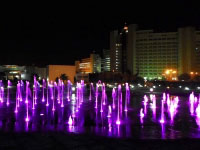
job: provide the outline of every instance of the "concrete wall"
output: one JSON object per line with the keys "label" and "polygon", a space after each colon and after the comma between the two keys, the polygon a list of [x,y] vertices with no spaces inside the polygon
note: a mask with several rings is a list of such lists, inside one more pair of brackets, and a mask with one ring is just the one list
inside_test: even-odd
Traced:
{"label": "concrete wall", "polygon": [[67,75],[69,80],[73,83],[74,83],[74,79],[76,72],[76,67],[71,65],[49,65],[48,68],[48,77],[50,81],[53,80],[51,81],[55,81],[58,76],[59,78],[61,74],[65,74]]}

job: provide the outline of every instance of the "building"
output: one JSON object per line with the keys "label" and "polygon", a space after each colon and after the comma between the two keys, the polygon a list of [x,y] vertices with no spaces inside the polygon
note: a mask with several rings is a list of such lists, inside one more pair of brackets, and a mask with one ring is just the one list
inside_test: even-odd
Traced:
{"label": "building", "polygon": [[87,73],[85,74],[92,73],[100,73],[101,71],[101,57],[97,54],[93,54],[95,53],[89,55],[91,56],[88,58],[81,59],[81,61],[75,61],[76,71],[78,73]]}
{"label": "building", "polygon": [[111,57],[110,58],[112,63],[111,64],[111,70],[114,72],[122,72],[122,73],[126,72],[128,68],[127,69],[127,64],[128,46],[128,27],[125,25],[123,29],[122,29],[120,33],[116,30],[110,33],[110,48],[111,52],[110,53]]}
{"label": "building", "polygon": [[77,82],[78,81],[84,80],[85,82],[89,82],[89,73],[100,73],[101,71],[101,58],[98,54],[92,53],[89,58],[88,58],[81,59],[81,61],[75,61],[76,70],[76,74],[75,78]]}
{"label": "building", "polygon": [[45,78],[46,80],[47,75],[47,71],[46,67],[40,68],[42,67],[32,66],[27,66],[11,65],[3,65],[1,66],[0,67],[0,71],[2,76],[3,74],[3,78],[1,79],[12,80],[16,79],[21,80],[31,80],[31,79],[33,76],[33,74],[37,74],[39,78],[39,80],[43,78]]}
{"label": "building", "polygon": [[103,59],[100,60],[102,60],[101,63],[102,64],[101,67],[101,71],[103,72],[107,72],[111,71],[110,66],[110,50],[104,49],[103,50]]}
{"label": "building", "polygon": [[66,75],[71,82],[74,83],[74,80],[76,72],[76,67],[72,65],[48,65],[47,70],[47,75],[48,75],[47,79],[50,81],[55,81],[57,77],[59,78],[61,74],[66,74]]}
{"label": "building", "polygon": [[9,80],[14,80],[15,78],[20,80],[25,78],[23,78],[23,75],[21,78],[21,73],[22,75],[25,71],[25,66],[11,65],[2,65],[1,67],[0,65],[0,70],[1,74],[5,74],[3,75],[4,79]]}
{"label": "building", "polygon": [[[178,75],[185,73],[196,72],[200,72],[200,32],[193,27],[185,27],[179,28],[174,32],[156,32],[153,30],[139,30],[139,26],[133,24],[124,27],[124,31],[126,27],[126,34],[128,35],[122,37],[123,33],[121,31],[118,35],[116,30],[110,33],[110,42],[111,54],[114,54],[111,57],[111,69],[115,71],[123,72],[127,69],[133,74],[140,74],[138,75],[147,79],[152,79],[156,78],[160,79],[169,75],[165,73],[173,73],[175,74],[170,76],[172,80],[176,80]],[[119,51],[119,49],[125,49],[120,51],[125,54],[117,59],[117,54]],[[119,64],[119,68],[117,68],[117,64]],[[120,42],[116,39],[121,39]]]}
{"label": "building", "polygon": [[101,71],[101,58],[99,54],[93,54],[95,53],[91,54],[90,55],[92,67],[93,68],[92,71],[94,73],[100,73]]}

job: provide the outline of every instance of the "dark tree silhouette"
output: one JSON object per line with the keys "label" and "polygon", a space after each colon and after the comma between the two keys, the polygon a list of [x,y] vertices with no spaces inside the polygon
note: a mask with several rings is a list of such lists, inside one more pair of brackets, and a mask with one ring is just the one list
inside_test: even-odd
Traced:
{"label": "dark tree silhouette", "polygon": [[65,74],[61,74],[60,77],[60,79],[64,82],[68,80],[68,76]]}
{"label": "dark tree silhouette", "polygon": [[182,74],[178,76],[179,81],[185,80],[183,81],[188,81],[192,78],[191,77],[189,74],[185,73]]}
{"label": "dark tree silhouette", "polygon": [[59,77],[56,77],[55,81],[58,83]]}

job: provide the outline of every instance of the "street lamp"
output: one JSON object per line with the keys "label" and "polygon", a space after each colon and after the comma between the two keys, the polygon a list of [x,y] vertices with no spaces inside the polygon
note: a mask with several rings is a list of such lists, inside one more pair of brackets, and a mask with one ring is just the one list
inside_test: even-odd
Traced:
{"label": "street lamp", "polygon": [[177,71],[176,70],[170,69],[166,69],[164,74],[167,80],[171,81],[172,80],[176,80],[177,78],[176,79]]}

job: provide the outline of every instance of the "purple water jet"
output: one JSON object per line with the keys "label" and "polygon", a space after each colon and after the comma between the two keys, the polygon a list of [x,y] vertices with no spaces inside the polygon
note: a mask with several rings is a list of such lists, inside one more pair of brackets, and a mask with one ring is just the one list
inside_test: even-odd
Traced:
{"label": "purple water jet", "polygon": [[121,91],[121,85],[118,85],[118,106],[117,115],[117,119],[116,124],[119,125],[120,125],[120,105]]}
{"label": "purple water jet", "polygon": [[9,91],[11,84],[10,80],[8,80],[7,91],[7,103],[5,104],[9,105],[10,101],[9,103],[9,100],[10,96],[9,98],[10,92]]}

